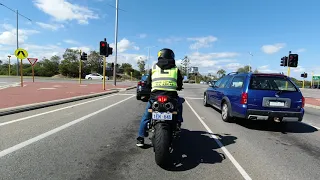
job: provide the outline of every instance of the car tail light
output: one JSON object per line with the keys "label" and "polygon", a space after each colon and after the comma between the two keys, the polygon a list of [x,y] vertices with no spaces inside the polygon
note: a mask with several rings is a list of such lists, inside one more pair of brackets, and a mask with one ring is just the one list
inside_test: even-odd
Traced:
{"label": "car tail light", "polygon": [[139,87],[141,84],[141,82],[138,82]]}
{"label": "car tail light", "polygon": [[163,103],[167,101],[168,100],[167,96],[158,96],[157,101],[161,103]]}
{"label": "car tail light", "polygon": [[146,84],[143,82],[141,82],[141,86],[144,86]]}
{"label": "car tail light", "polygon": [[305,104],[305,99],[302,95],[302,108],[304,108]]}
{"label": "car tail light", "polygon": [[248,98],[248,93],[242,93],[241,95],[241,99],[240,104],[247,104]]}

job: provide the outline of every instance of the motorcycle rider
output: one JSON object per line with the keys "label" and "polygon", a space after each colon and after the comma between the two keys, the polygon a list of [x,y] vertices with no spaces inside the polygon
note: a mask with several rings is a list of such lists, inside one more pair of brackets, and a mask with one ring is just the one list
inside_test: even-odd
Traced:
{"label": "motorcycle rider", "polygon": [[[150,71],[147,81],[147,87],[151,89],[150,98],[148,102],[144,113],[141,120],[140,125],[136,146],[140,147],[144,145],[144,137],[148,137],[147,129],[147,125],[151,118],[151,113],[147,111],[150,109],[155,98],[160,95],[164,95],[168,96],[172,98],[178,98],[178,106],[179,110],[178,115],[178,120],[179,122],[178,127],[180,128],[182,121],[183,123],[182,112],[182,105],[183,101],[178,95],[177,90],[182,90],[183,82],[183,78],[180,71],[177,67],[175,63],[175,55],[172,50],[167,48],[162,48],[158,53],[158,62],[154,65]],[[170,86],[158,86],[163,82],[169,82]],[[163,78],[167,78],[167,80],[163,80]]]}

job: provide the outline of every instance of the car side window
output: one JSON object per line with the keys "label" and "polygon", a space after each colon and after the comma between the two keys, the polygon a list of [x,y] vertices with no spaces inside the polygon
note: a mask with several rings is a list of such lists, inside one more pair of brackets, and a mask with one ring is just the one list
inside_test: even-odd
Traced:
{"label": "car side window", "polygon": [[224,88],[226,85],[228,81],[231,77],[229,76],[225,76],[227,77],[224,77],[219,85],[219,88]]}
{"label": "car side window", "polygon": [[238,76],[234,77],[230,85],[230,88],[242,88],[244,83],[244,77],[242,76]]}

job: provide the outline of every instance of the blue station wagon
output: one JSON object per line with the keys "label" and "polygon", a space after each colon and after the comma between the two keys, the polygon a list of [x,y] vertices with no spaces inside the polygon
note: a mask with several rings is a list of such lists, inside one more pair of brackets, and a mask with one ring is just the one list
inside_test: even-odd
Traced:
{"label": "blue station wagon", "polygon": [[211,105],[220,110],[221,110],[222,121],[230,122],[236,118],[241,118],[253,120],[271,120],[276,122],[289,121],[302,121],[304,114],[304,110],[305,100],[300,90],[294,82],[288,77],[282,74],[252,73],[231,73],[221,78],[204,92],[203,100],[203,104],[207,106]]}

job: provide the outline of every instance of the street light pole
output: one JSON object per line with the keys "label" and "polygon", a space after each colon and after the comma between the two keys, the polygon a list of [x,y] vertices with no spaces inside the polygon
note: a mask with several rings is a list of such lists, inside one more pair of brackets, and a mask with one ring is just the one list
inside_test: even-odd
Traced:
{"label": "street light pole", "polygon": [[113,71],[114,86],[116,86],[116,79],[117,63],[117,51],[118,53],[117,49],[118,35],[118,8],[119,0],[116,0],[116,16],[115,25],[116,23],[115,28],[115,61],[114,63],[115,67]]}
{"label": "street light pole", "polygon": [[149,46],[145,48],[149,49],[148,50],[148,58],[146,64],[147,62],[147,70],[149,70],[149,66],[150,56],[150,48],[157,47],[155,46]]}
{"label": "street light pole", "polygon": [[[16,11],[16,41],[17,45],[16,43],[17,50],[19,48],[19,44],[18,33],[18,28],[19,27],[18,23],[19,25],[18,20],[19,14],[17,9]],[[17,76],[19,76],[19,60],[17,56]],[[22,67],[22,64],[21,65]]]}
{"label": "street light pole", "polygon": [[249,53],[250,57],[249,64],[249,72],[251,72],[252,71],[251,64],[253,54],[250,52]]}
{"label": "street light pole", "polygon": [[8,75],[11,76],[11,66],[10,68],[11,64],[10,61],[11,55],[8,55]]}
{"label": "street light pole", "polygon": [[[14,10],[10,8],[2,3],[0,3],[0,5],[14,12],[15,14],[16,12],[16,35],[17,43],[16,41],[17,45],[17,49],[19,48],[19,44],[18,33],[18,22],[19,18],[18,20],[19,15],[25,18],[30,21],[32,21],[32,20],[23,15],[18,12],[18,10]],[[19,60],[17,57],[17,76],[19,76]]]}

